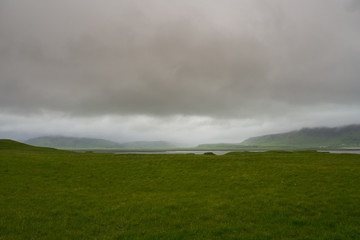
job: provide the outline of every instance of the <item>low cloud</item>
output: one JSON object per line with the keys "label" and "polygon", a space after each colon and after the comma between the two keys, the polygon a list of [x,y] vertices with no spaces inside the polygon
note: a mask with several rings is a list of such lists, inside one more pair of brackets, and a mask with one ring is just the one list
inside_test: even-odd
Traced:
{"label": "low cloud", "polygon": [[[3,123],[6,116],[38,116],[38,121],[50,126],[55,130],[63,128],[61,123],[45,123],[44,113],[61,112],[59,119],[67,119],[66,124],[80,125],[87,121],[95,121],[100,129],[103,123],[101,119],[111,116],[130,122],[144,118],[137,126],[126,125],[120,134],[127,131],[125,138],[136,138],[136,132],[142,132],[145,139],[147,130],[154,136],[162,137],[161,133],[175,133],[182,126],[192,131],[208,125],[210,134],[202,133],[201,139],[234,140],[221,125],[230,128],[240,136],[251,135],[243,123],[240,128],[228,123],[239,123],[250,122],[269,127],[261,128],[263,133],[281,123],[283,130],[305,124],[334,125],[333,120],[320,117],[311,121],[300,121],[315,115],[325,116],[330,108],[332,112],[346,112],[353,116],[360,100],[360,51],[359,6],[358,1],[321,0],[317,1],[247,0],[206,1],[202,0],[168,1],[151,0],[93,1],[55,1],[35,0],[30,2],[2,0],[0,7],[0,110]],[[198,127],[192,120],[207,119],[211,121]],[[349,118],[336,123],[356,122],[356,118]],[[303,114],[302,118],[291,118],[299,112]],[[110,133],[104,137],[116,138]],[[253,134],[261,133],[253,128]],[[289,122],[282,122],[281,118]]]}

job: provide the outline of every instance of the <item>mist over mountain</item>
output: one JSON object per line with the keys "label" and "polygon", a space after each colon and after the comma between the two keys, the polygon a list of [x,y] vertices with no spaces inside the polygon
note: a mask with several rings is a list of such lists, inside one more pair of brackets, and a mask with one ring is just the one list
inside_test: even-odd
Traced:
{"label": "mist over mountain", "polygon": [[174,148],[178,147],[174,144],[164,141],[134,141],[132,142],[128,142],[120,144],[121,149],[122,148],[129,149],[163,149]]}
{"label": "mist over mountain", "polygon": [[264,135],[249,138],[240,143],[221,143],[201,144],[196,147],[197,149],[218,150],[240,150],[240,151],[252,149],[295,149],[318,148],[331,148],[354,147],[360,147],[360,124],[354,124],[340,127],[325,127],[303,128],[299,130],[296,130],[283,133]]}
{"label": "mist over mountain", "polygon": [[60,136],[44,136],[42,137],[32,138],[24,142],[30,145],[42,147],[49,147],[63,149],[125,149],[161,149],[172,148],[176,146],[171,143],[164,141],[135,141],[131,142],[119,143],[103,139],[89,138],[66,137]]}
{"label": "mist over mountain", "polygon": [[348,125],[348,126],[329,128],[330,127],[307,128],[303,128],[299,130],[284,133],[267,135],[254,137],[250,138],[246,140],[241,143],[242,145],[271,146],[312,146],[317,147],[340,146],[360,146],[360,125]]}

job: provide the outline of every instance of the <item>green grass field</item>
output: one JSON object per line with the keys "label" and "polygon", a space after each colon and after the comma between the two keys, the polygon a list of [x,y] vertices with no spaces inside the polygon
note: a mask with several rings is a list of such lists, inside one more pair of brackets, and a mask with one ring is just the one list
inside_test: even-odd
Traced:
{"label": "green grass field", "polygon": [[31,147],[9,141],[0,140],[0,239],[254,239],[360,239],[360,155],[352,154],[336,154],[308,152],[233,153],[221,156],[201,155],[124,155],[93,153],[76,153],[51,149]]}

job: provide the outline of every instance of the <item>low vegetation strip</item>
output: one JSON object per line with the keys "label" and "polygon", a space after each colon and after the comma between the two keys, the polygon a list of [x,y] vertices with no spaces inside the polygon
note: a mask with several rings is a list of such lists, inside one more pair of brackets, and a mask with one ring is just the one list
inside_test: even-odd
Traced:
{"label": "low vegetation strip", "polygon": [[123,155],[99,153],[79,153],[32,147],[12,142],[0,141],[0,239],[260,239],[360,239],[360,155],[305,152],[230,153],[222,156],[204,155]]}

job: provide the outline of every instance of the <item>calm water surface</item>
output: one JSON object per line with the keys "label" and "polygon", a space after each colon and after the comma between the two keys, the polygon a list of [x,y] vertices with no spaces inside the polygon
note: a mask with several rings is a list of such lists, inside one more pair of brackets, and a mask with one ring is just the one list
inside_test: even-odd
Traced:
{"label": "calm water surface", "polygon": [[134,151],[132,152],[114,152],[112,153],[123,154],[194,154],[201,155],[207,152],[212,152],[217,155],[223,155],[232,151],[158,151],[154,152],[150,151],[148,152]]}
{"label": "calm water surface", "polygon": [[327,150],[329,151],[324,150],[320,150],[317,152],[322,152],[337,153],[335,154],[342,153],[347,153],[356,154],[360,154],[360,150]]}
{"label": "calm water surface", "polygon": [[[104,152],[108,153],[125,154],[194,154],[201,155],[207,152],[211,152],[215,154],[216,155],[223,155],[230,152],[237,152],[235,151],[213,151],[209,150],[207,151],[131,151],[125,152],[119,151],[102,151]],[[320,150],[317,152],[326,152],[340,154],[338,153],[343,153],[360,154],[360,150]],[[250,152],[266,152],[266,150],[259,150],[257,151],[247,151]],[[99,152],[103,152],[101,151],[99,151]]]}
{"label": "calm water surface", "polygon": [[[109,150],[99,151],[96,150],[92,152],[106,153],[125,154],[194,154],[201,155],[207,152],[211,152],[215,154],[216,155],[223,155],[230,152],[237,152],[235,151],[210,151],[212,150],[204,151],[113,151]],[[337,154],[345,153],[356,154],[360,154],[360,150],[356,149],[353,150],[319,150],[316,152],[327,152]],[[268,150],[258,150],[256,151],[247,151],[250,152],[265,152]],[[83,151],[78,151],[81,152],[85,152]]]}

